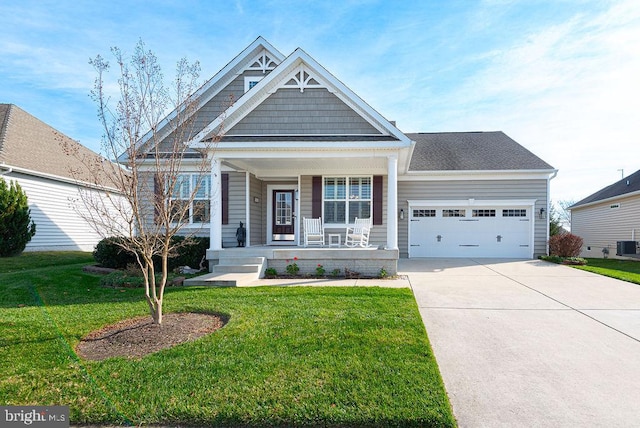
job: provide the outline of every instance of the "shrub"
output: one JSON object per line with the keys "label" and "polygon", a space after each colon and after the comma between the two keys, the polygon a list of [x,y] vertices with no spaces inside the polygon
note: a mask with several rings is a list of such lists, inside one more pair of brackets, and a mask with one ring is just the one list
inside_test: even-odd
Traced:
{"label": "shrub", "polygon": [[315,270],[316,272],[316,276],[322,277],[323,276],[324,276],[326,271],[325,270],[323,266],[324,265],[318,264]]}
{"label": "shrub", "polygon": [[552,236],[549,240],[549,250],[551,255],[562,257],[576,257],[580,254],[583,243],[583,239],[576,235],[569,233],[565,233]]}
{"label": "shrub", "polygon": [[265,270],[265,277],[272,278],[276,277],[278,274],[276,269],[271,267]]}
{"label": "shrub", "polygon": [[0,178],[0,257],[10,257],[18,255],[23,251],[27,244],[35,234],[36,230],[36,226],[31,220],[28,205],[27,197],[17,182],[11,181],[9,187],[4,179]]}
{"label": "shrub", "polygon": [[[126,269],[129,265],[138,263],[133,253],[124,249],[118,243],[124,243],[129,238],[121,237],[110,237],[102,240],[97,244],[93,253],[94,259],[100,266],[118,269]],[[185,238],[181,236],[176,236],[172,238],[172,243],[181,245],[178,249],[176,254],[168,258],[168,269],[172,270],[180,266],[188,266],[192,268],[198,269],[209,246],[209,238],[191,237],[185,243]],[[160,259],[158,256],[154,262],[156,269],[160,269]],[[207,269],[208,263],[205,258],[204,268]]]}
{"label": "shrub", "polygon": [[98,242],[93,252],[93,257],[97,264],[103,267],[118,269],[125,269],[128,265],[137,264],[135,256],[132,252],[127,251],[121,247],[118,243],[126,242],[127,238],[121,237],[108,237],[110,238],[105,238]]}

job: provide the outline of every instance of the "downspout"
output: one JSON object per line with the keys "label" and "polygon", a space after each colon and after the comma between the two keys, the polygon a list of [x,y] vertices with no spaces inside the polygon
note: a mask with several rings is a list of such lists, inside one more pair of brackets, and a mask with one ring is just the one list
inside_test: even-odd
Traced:
{"label": "downspout", "polygon": [[550,217],[549,219],[550,213],[550,181],[557,176],[558,170],[555,170],[552,176],[549,177],[547,181],[546,210],[547,214],[546,231],[545,251],[546,255],[549,255],[549,247],[548,243],[550,238]]}

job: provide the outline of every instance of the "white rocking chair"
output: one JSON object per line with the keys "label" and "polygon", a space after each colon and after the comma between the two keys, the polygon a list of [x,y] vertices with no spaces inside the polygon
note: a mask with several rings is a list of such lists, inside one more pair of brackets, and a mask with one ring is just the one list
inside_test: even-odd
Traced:
{"label": "white rocking chair", "polygon": [[322,222],[322,217],[318,218],[303,218],[304,228],[304,248],[310,245],[314,245],[325,246],[325,237],[324,230]]}
{"label": "white rocking chair", "polygon": [[363,247],[369,247],[369,235],[371,227],[371,218],[362,219],[358,219],[356,216],[353,226],[347,227],[345,239],[345,245],[349,247],[354,247],[358,246]]}

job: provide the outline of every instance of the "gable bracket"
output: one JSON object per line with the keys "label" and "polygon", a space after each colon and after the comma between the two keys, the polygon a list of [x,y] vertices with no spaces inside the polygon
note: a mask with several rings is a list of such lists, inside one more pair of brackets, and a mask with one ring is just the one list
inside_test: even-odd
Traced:
{"label": "gable bracket", "polygon": [[245,68],[245,70],[255,70],[262,71],[263,74],[274,69],[279,63],[270,56],[266,49],[263,49],[259,55],[249,62],[250,65]]}
{"label": "gable bracket", "polygon": [[304,92],[304,89],[311,88],[326,88],[326,85],[321,84],[318,78],[314,75],[310,69],[303,64],[300,64],[294,71],[289,78],[284,80],[285,83],[280,86],[283,88],[296,88],[300,89],[300,92]]}

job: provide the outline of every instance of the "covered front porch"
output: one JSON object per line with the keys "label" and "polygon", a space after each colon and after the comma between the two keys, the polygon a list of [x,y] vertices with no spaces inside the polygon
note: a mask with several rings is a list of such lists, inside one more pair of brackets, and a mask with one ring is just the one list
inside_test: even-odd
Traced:
{"label": "covered front porch", "polygon": [[[398,217],[397,202],[398,163],[404,164],[406,157],[397,147],[397,142],[377,141],[376,149],[371,149],[371,141],[359,146],[352,141],[349,148],[325,148],[323,142],[308,142],[303,150],[298,145],[273,147],[266,151],[248,151],[235,144],[225,144],[224,139],[215,152],[210,153],[211,165],[211,197],[210,248],[206,253],[211,266],[224,265],[226,260],[241,257],[264,257],[263,269],[270,268],[282,273],[295,257],[301,273],[313,274],[319,263],[328,272],[349,270],[372,276],[378,275],[381,270],[394,275],[397,268],[398,249],[397,226]],[[371,218],[371,234],[367,248],[348,248],[344,246],[346,230],[357,218]],[[304,218],[322,218],[326,238],[324,247],[304,248]],[[241,226],[244,242],[238,242],[236,232]],[[334,197],[327,196],[337,187]]]}

